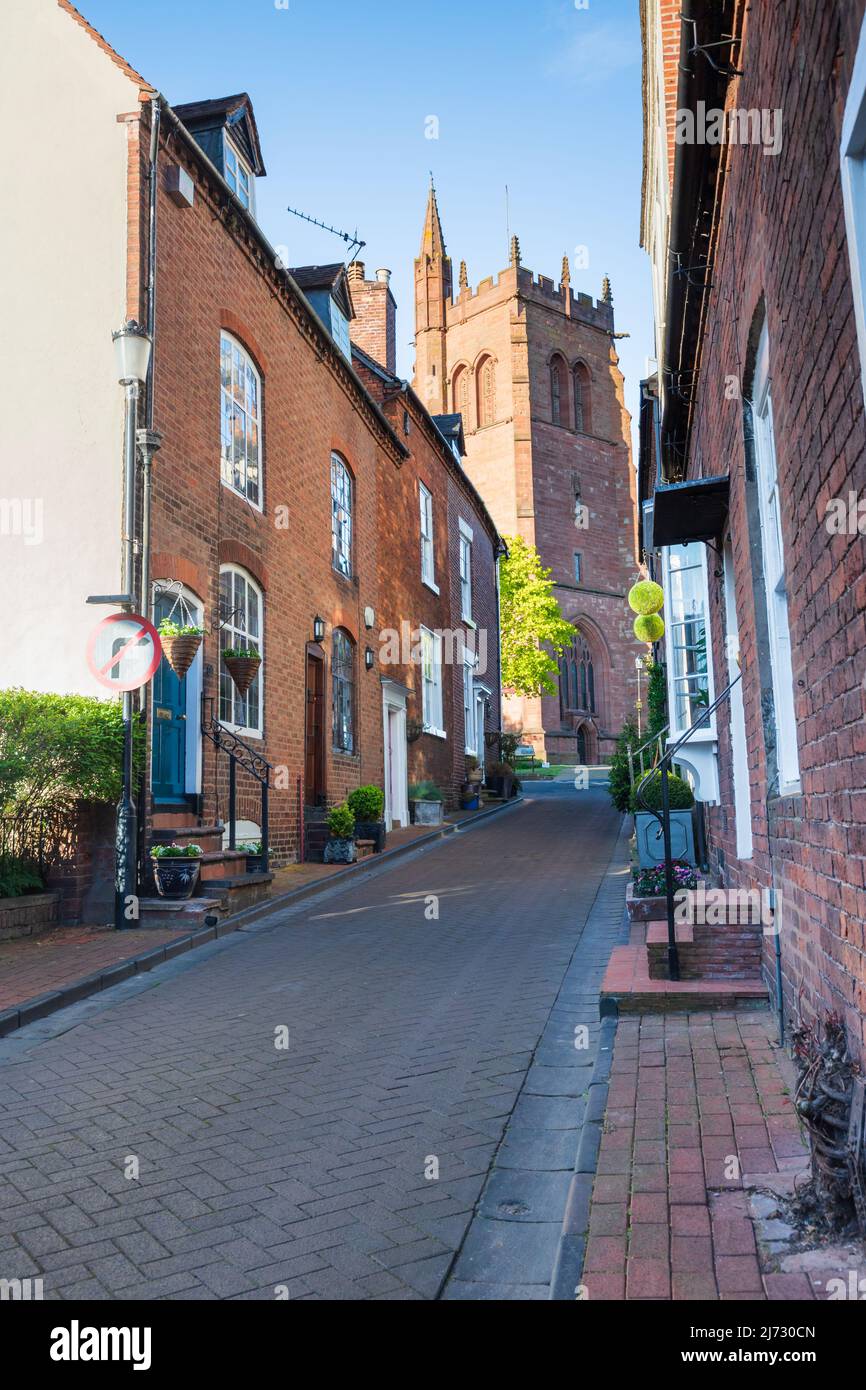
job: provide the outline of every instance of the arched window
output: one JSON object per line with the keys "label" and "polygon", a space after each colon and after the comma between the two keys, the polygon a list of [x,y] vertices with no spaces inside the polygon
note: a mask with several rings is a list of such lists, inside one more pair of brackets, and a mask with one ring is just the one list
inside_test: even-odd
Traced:
{"label": "arched window", "polygon": [[492,357],[488,356],[483,357],[476,370],[477,421],[480,428],[494,423],[496,418],[496,399],[495,364]]}
{"label": "arched window", "polygon": [[223,330],[220,340],[221,404],[221,477],[223,483],[261,510],[262,506],[261,473],[261,379],[245,349],[230,335]]}
{"label": "arched window", "polygon": [[573,371],[574,425],[577,432],[592,433],[591,418],[591,404],[590,379],[588,370],[583,363],[577,363]]}
{"label": "arched window", "polygon": [[561,357],[557,355],[551,359],[550,368],[551,408],[551,420],[554,425],[567,425],[566,376],[565,363]]}
{"label": "arched window", "polygon": [[591,651],[584,637],[578,635],[570,648],[566,649],[560,658],[560,701],[562,711],[581,711],[596,713],[594,667]]}
{"label": "arched window", "polygon": [[[253,650],[263,655],[263,598],[261,590],[247,572],[234,565],[223,565],[220,570],[220,650]],[[259,668],[254,681],[245,695],[240,696],[221,656],[220,665],[220,720],[242,735],[261,736],[263,731],[263,666]]]}
{"label": "arched window", "polygon": [[470,417],[471,388],[470,374],[468,368],[462,366],[457,368],[454,374],[452,385],[452,393],[453,411],[462,415],[464,429],[468,430],[473,426]]}
{"label": "arched window", "polygon": [[346,577],[350,577],[352,572],[352,512],[353,496],[351,475],[344,462],[337,453],[332,453],[331,458],[332,538],[332,562],[335,569]]}
{"label": "arched window", "polygon": [[333,631],[332,662],[333,743],[335,750],[347,753],[354,752],[355,694],[355,645],[350,636],[343,630],[338,628]]}

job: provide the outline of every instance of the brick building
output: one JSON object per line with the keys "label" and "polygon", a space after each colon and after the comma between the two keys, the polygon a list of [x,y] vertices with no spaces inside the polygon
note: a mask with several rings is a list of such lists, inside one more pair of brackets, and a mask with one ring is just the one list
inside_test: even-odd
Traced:
{"label": "brick building", "polygon": [[563,615],[576,624],[580,635],[561,663],[558,695],[540,699],[506,698],[505,721],[550,760],[593,762],[612,750],[612,741],[635,707],[637,649],[625,597],[636,572],[635,491],[622,379],[613,345],[614,317],[609,283],[599,301],[572,292],[567,258],[558,284],[521,266],[516,237],[509,267],[471,288],[462,262],[455,293],[435,192],[430,188],[419,257],[415,261],[415,389],[432,413],[460,413],[466,438],[466,468],[502,535],[520,534],[537,547],[544,565],[551,570]]}
{"label": "brick building", "polygon": [[854,1050],[866,1055],[866,736],[863,651],[866,634],[866,556],[859,504],[866,481],[864,393],[866,342],[862,269],[866,240],[862,194],[866,140],[866,45],[862,0],[802,0],[789,6],[643,1],[645,154],[642,241],[653,259],[659,373],[643,390],[641,465],[642,543],[666,590],[668,693],[673,734],[689,727],[704,707],[731,689],[705,730],[682,751],[703,807],[710,867],[722,887],[775,892],[777,935],[763,934],[763,971],[774,995],[778,942],[786,1019],[841,1014]]}
{"label": "brick building", "polygon": [[[396,470],[383,460],[379,491],[379,543],[380,632],[393,634],[381,647],[383,695],[386,708],[386,784],[389,802],[400,807],[396,818],[405,821],[406,810],[391,782],[394,770],[390,746],[402,742],[400,730],[409,724],[408,781],[434,780],[453,805],[466,778],[467,756],[484,767],[501,727],[496,562],[504,547],[489,514],[464,469],[463,429],[458,415],[432,417],[409,384],[396,376],[393,340],[382,321],[393,317],[392,297],[372,298],[383,280],[365,281],[363,264],[355,262],[348,270],[354,303],[376,303],[380,311],[352,321],[353,353],[357,371],[410,452]],[[426,650],[421,663],[410,660],[413,644],[432,649],[434,642],[441,649],[440,676],[431,687]],[[377,362],[368,347],[386,347],[387,363]],[[420,526],[423,535],[416,546],[404,542]]]}
{"label": "brick building", "polygon": [[[135,581],[142,612],[202,626],[204,640],[187,674],[179,680],[164,658],[143,699],[151,745],[140,817],[145,834],[169,838],[184,828],[207,849],[202,877],[240,878],[246,867],[225,842],[229,837],[256,839],[263,822],[262,782],[267,781],[271,856],[277,865],[297,858],[318,839],[325,810],[360,784],[387,785],[390,820],[404,821],[407,781],[416,767],[439,782],[450,805],[464,776],[467,739],[453,671],[427,659],[426,676],[443,691],[436,732],[445,752],[427,761],[403,747],[393,773],[395,732],[385,694],[392,680],[383,627],[428,624],[432,633],[453,629],[450,518],[474,526],[473,572],[478,613],[490,635],[489,691],[480,670],[471,677],[485,698],[483,725],[499,727],[498,627],[495,620],[497,534],[449,444],[418,400],[392,401],[393,301],[386,281],[355,282],[358,311],[342,264],[286,269],[255,219],[256,183],[266,170],[251,100],[244,94],[172,107],[103,40],[66,0],[38,0],[15,15],[29,100],[47,101],[52,69],[41,70],[39,55],[47,43],[66,75],[78,74],[76,121],[51,136],[58,179],[80,145],[100,140],[100,192],[70,189],[68,214],[86,220],[94,203],[113,218],[104,237],[98,210],[91,233],[101,257],[80,246],[79,277],[102,316],[94,331],[92,313],[76,293],[54,304],[54,339],[77,359],[74,396],[64,407],[100,445],[76,458],[76,489],[67,489],[64,449],[29,451],[56,540],[60,497],[73,552],[81,529],[89,534],[86,585],[73,567],[44,616],[44,548],[22,551],[23,632],[40,625],[55,665],[41,670],[41,688],[97,693],[86,665],[86,636],[99,614],[85,608],[87,594],[119,594],[123,394],[112,371],[111,331],[129,317],[150,328],[153,370],[138,400],[135,423],[161,432],[147,509],[139,454]],[[438,593],[425,608],[397,577],[420,569],[423,521],[418,503],[416,465],[434,497]],[[381,325],[381,343],[371,329],[370,349],[384,354],[387,383],[366,369],[367,386],[353,364],[349,326]],[[45,370],[45,332],[22,338],[22,406]],[[229,648],[256,650],[262,661],[250,690],[240,694],[222,655]],[[25,261],[26,229],[9,231],[9,255],[22,264],[23,287],[36,306],[45,267]],[[6,668],[9,683],[30,683],[30,645]],[[419,692],[420,673],[401,670],[401,683]],[[237,798],[229,824],[230,768]]]}

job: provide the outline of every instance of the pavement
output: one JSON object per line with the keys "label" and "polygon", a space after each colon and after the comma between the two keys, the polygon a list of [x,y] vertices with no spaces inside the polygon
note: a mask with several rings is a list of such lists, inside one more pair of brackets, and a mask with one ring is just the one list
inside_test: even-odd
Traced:
{"label": "pavement", "polygon": [[603,790],[555,783],[528,787],[524,804],[323,893],[42,1019],[0,1040],[0,1279],[40,1277],[49,1299],[406,1299],[554,1297],[563,1266],[563,1220],[606,1035],[597,1020],[597,979],[621,926],[625,876],[621,820]]}

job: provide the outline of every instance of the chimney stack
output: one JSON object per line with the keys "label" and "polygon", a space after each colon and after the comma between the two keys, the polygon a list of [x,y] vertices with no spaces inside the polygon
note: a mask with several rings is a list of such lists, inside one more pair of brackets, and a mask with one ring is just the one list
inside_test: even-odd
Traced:
{"label": "chimney stack", "polygon": [[348,268],[349,285],[355,316],[350,325],[351,340],[391,373],[396,374],[396,304],[390,288],[391,270],[383,268],[378,269],[374,280],[366,280],[364,262],[354,261]]}

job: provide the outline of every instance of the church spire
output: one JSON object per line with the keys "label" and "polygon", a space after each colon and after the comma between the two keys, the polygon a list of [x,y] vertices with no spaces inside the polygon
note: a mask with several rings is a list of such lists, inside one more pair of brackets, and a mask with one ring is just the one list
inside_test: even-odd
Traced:
{"label": "church spire", "polygon": [[562,260],[561,283],[562,286],[566,287],[570,286],[570,264],[568,254],[564,255]]}
{"label": "church spire", "polygon": [[421,257],[428,257],[432,260],[445,258],[445,243],[437,201],[434,182],[431,174],[427,206],[421,248]]}

